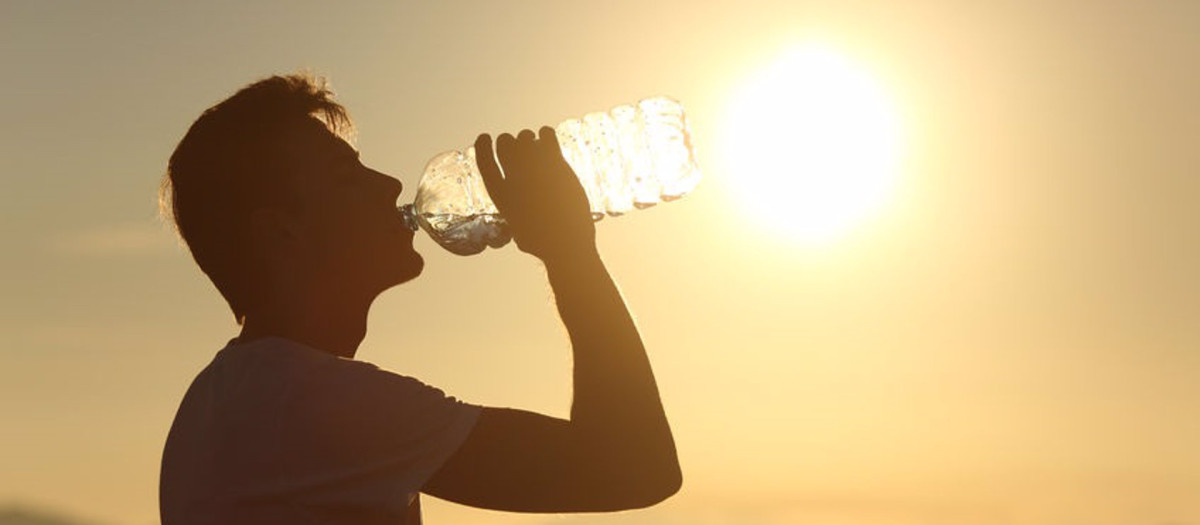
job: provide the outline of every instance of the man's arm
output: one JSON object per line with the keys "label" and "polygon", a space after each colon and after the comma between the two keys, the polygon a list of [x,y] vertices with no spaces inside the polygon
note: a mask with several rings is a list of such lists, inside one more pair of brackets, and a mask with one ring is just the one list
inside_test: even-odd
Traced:
{"label": "man's arm", "polygon": [[[491,156],[490,139],[477,141],[481,169],[490,192],[513,229],[518,247],[543,259],[561,318],[570,336],[574,357],[574,397],[569,421],[515,409],[484,408],[475,427],[462,446],[422,489],[433,496],[477,507],[526,512],[572,512],[620,510],[650,506],[678,492],[682,478],[670,429],[641,338],[616,286],[595,249],[594,231],[582,189],[560,154],[551,129],[543,128],[541,140],[535,143],[527,130],[516,141],[504,136],[496,142],[507,176],[501,181]],[[548,211],[535,209],[549,201],[559,208]]]}

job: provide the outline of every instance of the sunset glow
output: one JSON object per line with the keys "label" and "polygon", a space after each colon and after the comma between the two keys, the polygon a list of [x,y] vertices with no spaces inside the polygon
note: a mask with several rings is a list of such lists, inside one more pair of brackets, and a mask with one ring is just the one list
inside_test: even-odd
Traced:
{"label": "sunset glow", "polygon": [[[0,2],[6,124],[0,128],[0,196],[5,227],[0,315],[0,525],[158,525],[164,447],[179,407],[196,378],[240,331],[228,303],[159,210],[159,188],[171,155],[201,113],[256,80],[305,70],[324,77],[354,120],[360,163],[403,183],[395,205],[413,202],[430,159],[472,145],[479,134],[520,134],[662,95],[680,102],[701,179],[685,196],[649,207],[629,205],[595,223],[596,250],[638,329],[675,442],[684,482],[680,492],[659,505],[627,512],[562,514],[495,511],[425,494],[419,500],[425,525],[1200,525],[1200,164],[1200,30],[1200,1],[1022,2],[811,2],[780,0],[614,2],[474,1]],[[465,402],[571,419],[577,398],[574,341],[598,332],[567,329],[546,264],[514,243],[462,257],[420,232],[411,245],[426,263],[420,276],[375,297],[356,360],[421,381]],[[363,208],[396,233],[387,198]],[[236,417],[270,423],[280,414],[248,405]],[[344,435],[341,415],[311,424],[327,436]],[[327,449],[338,454],[399,441],[374,439]],[[613,367],[615,392],[632,393],[622,367]],[[344,232],[347,249],[358,242],[369,228]],[[328,323],[354,312],[328,306]],[[343,271],[313,285],[333,290]],[[344,397],[319,399],[355,412]],[[623,432],[610,444],[624,447],[634,438]],[[381,410],[380,425],[400,423]]]}

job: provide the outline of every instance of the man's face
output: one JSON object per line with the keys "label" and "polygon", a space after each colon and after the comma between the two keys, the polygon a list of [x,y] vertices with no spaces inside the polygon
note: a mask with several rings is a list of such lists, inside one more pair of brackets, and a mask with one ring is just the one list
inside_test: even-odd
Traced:
{"label": "man's face", "polygon": [[403,186],[398,180],[362,165],[355,150],[343,140],[330,132],[319,121],[312,119],[308,124],[297,128],[285,140],[284,151],[292,160],[293,189],[298,205],[293,215],[303,235],[304,257],[314,271],[314,277],[339,288],[339,292],[361,292],[376,294],[390,287],[415,278],[422,271],[424,261],[412,247],[414,232],[406,227],[395,205]]}

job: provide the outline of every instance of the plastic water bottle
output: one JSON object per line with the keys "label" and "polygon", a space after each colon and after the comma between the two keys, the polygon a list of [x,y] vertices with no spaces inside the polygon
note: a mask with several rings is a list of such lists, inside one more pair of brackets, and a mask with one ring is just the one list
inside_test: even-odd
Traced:
{"label": "plastic water bottle", "polygon": [[[700,177],[686,117],[680,103],[667,97],[654,97],[629,105],[618,106],[607,112],[595,112],[578,119],[567,119],[554,128],[564,158],[579,178],[588,198],[594,220],[652,206],[659,202],[675,200],[690,192],[699,182]],[[471,146],[462,151],[449,151],[433,157],[428,163],[419,182],[414,203],[398,207],[412,230],[424,229],[439,245],[456,254],[469,255],[481,252],[488,246],[498,248],[512,240],[506,223],[489,196],[477,166],[475,149]]]}

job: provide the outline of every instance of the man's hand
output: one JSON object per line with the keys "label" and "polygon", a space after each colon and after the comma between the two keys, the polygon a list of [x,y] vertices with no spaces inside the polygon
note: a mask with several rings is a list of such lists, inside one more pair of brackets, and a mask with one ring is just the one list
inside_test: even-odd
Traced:
{"label": "man's hand", "polygon": [[[549,127],[542,127],[537,138],[531,130],[522,130],[515,139],[511,134],[502,134],[496,141],[496,153],[494,157],[491,136],[482,133],[474,143],[478,165],[489,195],[508,224],[514,240],[520,250],[535,256],[548,264],[595,252],[595,230],[586,193],[573,170],[563,158],[554,130]],[[496,156],[503,167],[503,173],[495,161]]]}

